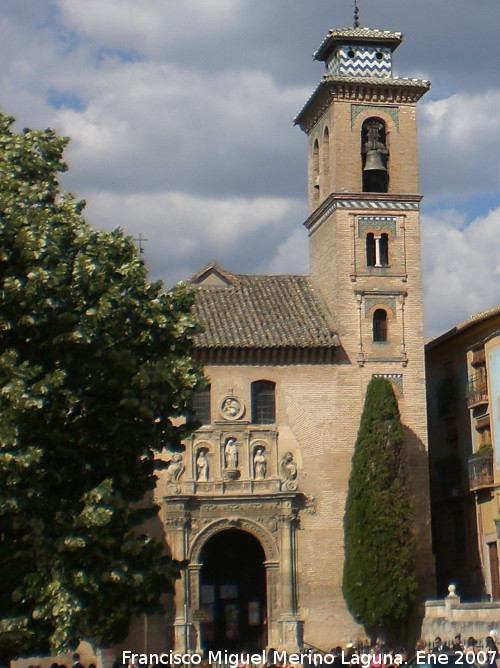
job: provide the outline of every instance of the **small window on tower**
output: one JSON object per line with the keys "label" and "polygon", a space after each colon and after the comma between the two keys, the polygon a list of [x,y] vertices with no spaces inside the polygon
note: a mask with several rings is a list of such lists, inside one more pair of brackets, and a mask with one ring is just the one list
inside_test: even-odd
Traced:
{"label": "small window on tower", "polygon": [[380,239],[380,264],[384,267],[389,266],[389,238],[387,233],[382,233]]}
{"label": "small window on tower", "polygon": [[387,135],[385,123],[382,119],[374,117],[366,120],[362,125],[361,134],[362,174],[362,180],[363,192],[373,192],[384,193],[388,192],[389,175],[388,174],[388,162],[389,150],[387,144]]}
{"label": "small window on tower", "polygon": [[316,139],[313,146],[313,156],[312,154],[313,162],[313,187],[317,190],[319,190],[319,143],[317,139]]}
{"label": "small window on tower", "polygon": [[375,243],[375,237],[373,233],[368,233],[366,236],[366,248],[367,266],[371,267],[375,266],[376,262]]}
{"label": "small window on tower", "polygon": [[373,342],[387,342],[387,312],[383,309],[376,309],[373,315]]}
{"label": "small window on tower", "polygon": [[369,233],[366,236],[366,259],[368,267],[389,267],[389,235],[386,233],[379,234]]}

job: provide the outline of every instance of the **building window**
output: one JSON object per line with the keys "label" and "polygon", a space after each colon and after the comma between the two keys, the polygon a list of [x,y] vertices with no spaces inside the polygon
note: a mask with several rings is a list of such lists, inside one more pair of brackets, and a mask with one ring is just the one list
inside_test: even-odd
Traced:
{"label": "building window", "polygon": [[388,240],[389,238],[387,233],[382,233],[380,237],[379,246],[379,259],[381,267],[387,267],[389,264],[389,244]]}
{"label": "building window", "polygon": [[373,233],[368,233],[366,236],[366,248],[367,266],[374,267],[376,263],[375,244],[375,237]]}
{"label": "building window", "polygon": [[191,405],[191,415],[192,419],[200,421],[204,425],[211,424],[211,412],[210,408],[211,388],[209,384],[208,386],[197,392],[193,397]]}
{"label": "building window", "polygon": [[376,309],[373,315],[373,342],[387,342],[387,312],[383,309]]}
{"label": "building window", "polygon": [[329,131],[328,127],[326,127],[323,134],[323,146],[322,165],[323,187],[331,189],[330,178],[330,144]]}
{"label": "building window", "polygon": [[317,196],[319,193],[319,170],[320,164],[319,147],[319,143],[317,139],[316,139],[313,146],[313,187],[318,191]]}
{"label": "building window", "polygon": [[372,267],[387,267],[389,264],[389,235],[385,233],[378,235],[369,232],[366,236],[366,250],[367,266]]}
{"label": "building window", "polygon": [[384,121],[379,118],[369,118],[363,124],[361,132],[362,176],[363,192],[373,192],[384,193],[388,192],[388,184],[389,180],[387,167],[389,152],[387,145],[386,127]]}
{"label": "building window", "polygon": [[252,423],[257,424],[275,424],[275,383],[270,381],[261,380],[251,384]]}

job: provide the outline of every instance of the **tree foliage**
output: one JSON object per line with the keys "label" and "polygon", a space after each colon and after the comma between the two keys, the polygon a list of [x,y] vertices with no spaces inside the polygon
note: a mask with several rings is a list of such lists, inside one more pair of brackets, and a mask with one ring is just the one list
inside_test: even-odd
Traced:
{"label": "tree foliage", "polygon": [[417,585],[413,558],[411,529],[412,511],[407,491],[403,452],[403,433],[396,399],[390,382],[383,378],[373,378],[369,383],[352,461],[344,521],[345,557],[343,579],[343,592],[348,606],[355,619],[363,624],[371,637],[375,638],[380,631],[389,632],[402,625],[408,616]]}
{"label": "tree foliage", "polygon": [[200,371],[193,367],[190,355],[195,326],[190,312],[191,298],[181,286],[165,295],[159,283],[148,283],[146,266],[139,260],[133,241],[118,230],[111,233],[92,230],[82,217],[83,203],[60,191],[57,174],[66,170],[62,154],[67,141],[50,130],[14,132],[11,118],[0,114],[0,580],[0,659],[30,651],[70,649],[83,637],[103,645],[124,639],[132,616],[159,610],[163,593],[171,591],[180,566],[165,555],[161,544],[140,528],[158,513],[151,500],[162,448],[177,448],[188,427],[176,427],[172,419],[185,413],[192,394],[203,383]]}

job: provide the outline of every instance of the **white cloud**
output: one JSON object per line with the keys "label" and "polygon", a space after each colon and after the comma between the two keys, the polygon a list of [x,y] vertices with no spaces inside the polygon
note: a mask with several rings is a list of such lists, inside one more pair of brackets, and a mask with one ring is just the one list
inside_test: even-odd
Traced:
{"label": "white cloud", "polygon": [[465,226],[463,214],[451,210],[440,213],[434,216],[423,216],[422,229],[424,293],[424,305],[427,334],[434,336],[467,319],[471,315],[491,308],[500,304],[500,208],[496,208],[483,217],[478,217],[469,224]]}
{"label": "white cloud", "polygon": [[[102,192],[94,196],[89,203],[85,218],[95,226],[110,229],[121,227],[126,231],[135,229],[134,235],[137,239],[139,232],[144,240],[144,256],[154,279],[164,278],[167,286],[188,277],[213,259],[230,270],[241,272],[251,271],[258,267],[264,272],[271,271],[277,261],[282,272],[296,271],[297,252],[285,258],[279,244],[291,230],[298,229],[306,216],[305,206],[298,200],[279,198],[234,198],[222,199],[197,197],[184,193],[177,192],[154,194],[118,195]],[[307,242],[303,238],[303,246],[307,249]]]}
{"label": "white cloud", "polygon": [[456,94],[448,98],[423,103],[420,112],[420,145],[421,155],[420,166],[425,192],[434,199],[470,196],[480,193],[496,191],[500,186],[500,117],[498,110],[500,103],[500,91],[493,90],[477,95],[465,93]]}

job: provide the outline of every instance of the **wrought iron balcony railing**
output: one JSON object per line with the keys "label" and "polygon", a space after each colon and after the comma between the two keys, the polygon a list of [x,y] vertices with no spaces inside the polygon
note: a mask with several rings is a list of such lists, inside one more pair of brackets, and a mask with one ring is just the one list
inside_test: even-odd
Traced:
{"label": "wrought iron balcony railing", "polygon": [[468,408],[471,408],[477,405],[488,403],[488,393],[487,382],[484,377],[476,378],[478,377],[474,377],[468,382],[466,395]]}
{"label": "wrought iron balcony railing", "polygon": [[475,454],[470,457],[468,461],[469,481],[469,486],[471,491],[474,491],[487,488],[492,487],[494,483],[493,456],[493,450],[480,454]]}

